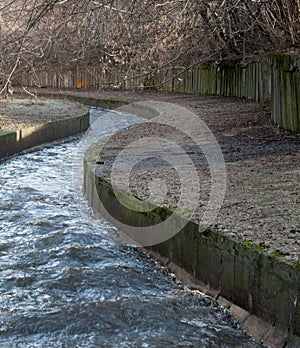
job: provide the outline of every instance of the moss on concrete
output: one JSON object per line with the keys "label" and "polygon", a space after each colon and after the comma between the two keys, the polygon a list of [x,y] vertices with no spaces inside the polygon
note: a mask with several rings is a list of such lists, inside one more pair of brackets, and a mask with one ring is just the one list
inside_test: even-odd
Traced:
{"label": "moss on concrete", "polygon": [[[194,278],[214,289],[224,297],[253,314],[266,321],[277,326],[291,334],[298,334],[300,330],[300,319],[299,300],[300,268],[298,264],[289,264],[281,260],[280,255],[274,254],[269,255],[265,252],[268,248],[264,245],[256,245],[247,240],[243,242],[218,231],[214,229],[209,229],[199,234],[199,226],[190,220],[178,234],[162,243],[152,246],[151,248],[192,274]],[[116,193],[107,179],[103,176],[94,177],[91,171],[88,176],[91,184],[96,183],[96,189],[101,201],[112,216],[122,223],[133,226],[151,226],[162,221],[174,212],[174,209],[163,208],[153,209],[145,209],[145,203],[134,200],[124,192],[118,192],[127,205],[122,205],[116,197]],[[138,211],[141,204],[145,211]],[[85,167],[86,174],[91,168]]]}

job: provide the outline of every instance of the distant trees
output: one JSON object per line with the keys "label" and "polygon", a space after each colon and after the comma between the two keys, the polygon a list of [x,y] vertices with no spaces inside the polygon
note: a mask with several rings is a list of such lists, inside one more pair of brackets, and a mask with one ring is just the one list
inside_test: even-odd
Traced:
{"label": "distant trees", "polygon": [[1,0],[0,7],[0,77],[2,81],[2,93],[6,90],[12,75],[25,69],[33,71],[42,67],[53,68],[65,68],[102,65],[108,68],[117,66],[147,74],[154,70],[169,65],[179,65],[188,66],[202,61],[211,60],[219,61],[225,58],[238,57],[272,51],[298,50],[300,46],[300,0],[169,0],[159,2],[151,0]]}
{"label": "distant trees", "polygon": [[52,0],[45,0],[41,1],[33,0],[2,0],[0,7],[0,76],[2,84],[1,94],[6,93],[10,85],[13,74],[23,67],[32,65],[41,52],[41,48],[37,46],[36,37],[36,33],[40,23],[51,10],[58,1]]}

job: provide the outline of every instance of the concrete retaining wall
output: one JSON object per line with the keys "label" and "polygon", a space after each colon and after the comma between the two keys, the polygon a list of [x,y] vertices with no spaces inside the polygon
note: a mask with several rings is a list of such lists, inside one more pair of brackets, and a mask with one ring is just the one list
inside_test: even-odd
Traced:
{"label": "concrete retaining wall", "polygon": [[[192,288],[196,288],[211,295],[224,305],[230,308],[240,324],[258,340],[272,347],[282,347],[288,342],[287,347],[298,347],[299,340],[296,335],[300,335],[300,264],[288,264],[275,257],[268,256],[254,246],[242,242],[213,229],[208,230],[203,233],[198,233],[198,224],[190,221],[180,233],[165,242],[152,247],[152,251],[157,252],[165,258],[164,264],[168,267],[172,264],[177,265],[190,273],[193,283]],[[148,226],[161,222],[167,216],[173,214],[172,210],[165,208],[153,211],[139,212],[122,205],[118,200],[108,178],[99,170],[95,176],[96,165],[93,159],[97,153],[91,148],[85,159],[85,180],[84,185],[86,197],[96,213],[111,221],[111,215],[115,219],[114,223],[121,229],[123,223],[132,226]],[[136,206],[137,202],[132,202],[132,207]],[[127,200],[126,206],[130,205],[130,200]]]}
{"label": "concrete retaining wall", "polygon": [[89,112],[88,112],[80,116],[57,120],[43,124],[38,126],[21,129],[22,130],[0,132],[0,160],[12,155],[23,151],[29,148],[48,142],[68,137],[87,130],[89,126]]}

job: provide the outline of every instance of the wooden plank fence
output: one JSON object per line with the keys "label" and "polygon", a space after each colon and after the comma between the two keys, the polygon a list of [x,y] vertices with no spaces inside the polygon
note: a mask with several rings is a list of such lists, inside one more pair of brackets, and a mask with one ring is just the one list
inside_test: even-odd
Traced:
{"label": "wooden plank fence", "polygon": [[46,70],[33,73],[25,73],[16,77],[13,84],[31,87],[70,88],[80,88],[98,90],[113,88],[132,90],[143,88],[150,88],[160,91],[189,93],[207,95],[216,95],[243,98],[271,104],[272,110],[272,121],[285,129],[296,132],[300,132],[300,57],[292,54],[271,54],[263,56],[249,57],[238,60],[225,62],[220,65],[212,62],[194,66],[191,70],[183,67],[172,67],[160,70],[147,76],[137,71],[126,72],[122,69],[108,70],[102,67],[93,67],[63,71],[50,71]]}

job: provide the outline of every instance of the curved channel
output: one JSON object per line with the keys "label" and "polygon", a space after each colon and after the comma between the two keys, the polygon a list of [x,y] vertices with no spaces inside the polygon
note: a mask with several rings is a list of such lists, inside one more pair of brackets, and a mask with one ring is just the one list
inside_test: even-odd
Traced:
{"label": "curved channel", "polygon": [[[224,310],[213,300],[193,294],[187,290],[154,261],[134,248],[120,245],[106,236],[116,234],[114,227],[94,217],[86,205],[84,215],[79,210],[77,200],[83,201],[72,188],[71,170],[74,154],[80,141],[78,137],[58,144],[48,145],[29,153],[14,157],[0,165],[0,304],[0,347],[143,347],[260,347],[235,324],[228,312]],[[133,122],[119,115],[115,118],[101,110],[91,109],[92,117],[102,117],[114,131]]]}

